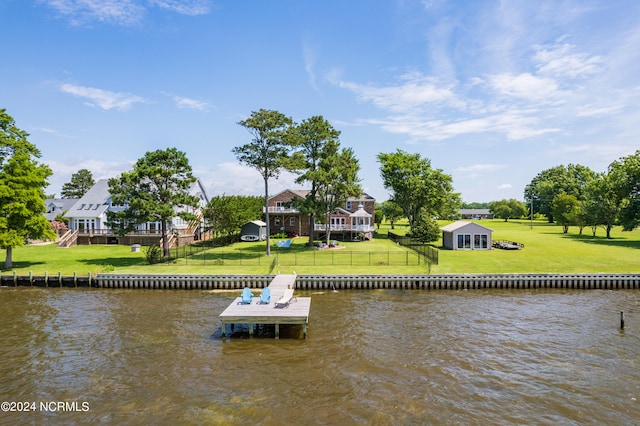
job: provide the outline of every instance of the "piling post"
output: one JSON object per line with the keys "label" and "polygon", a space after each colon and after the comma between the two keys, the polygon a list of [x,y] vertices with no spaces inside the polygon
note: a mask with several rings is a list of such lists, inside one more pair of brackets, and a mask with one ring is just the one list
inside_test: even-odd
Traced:
{"label": "piling post", "polygon": [[622,310],[620,313],[620,329],[623,330],[624,328],[624,313]]}

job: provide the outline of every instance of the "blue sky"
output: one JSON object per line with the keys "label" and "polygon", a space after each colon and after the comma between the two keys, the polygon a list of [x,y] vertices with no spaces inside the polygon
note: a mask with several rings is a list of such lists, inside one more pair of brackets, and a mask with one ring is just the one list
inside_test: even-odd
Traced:
{"label": "blue sky", "polygon": [[[579,163],[601,172],[613,161],[640,148],[640,2],[635,0],[527,1],[361,0],[281,1],[162,0],[0,0],[0,38],[5,41],[0,75],[0,103],[42,151],[41,160],[55,171],[46,192],[59,194],[61,186],[80,168],[90,169],[96,178],[110,178],[129,168],[148,151],[175,147],[185,152],[210,195],[230,194],[261,195],[263,190],[260,174],[239,164],[230,150],[251,140],[248,131],[237,124],[259,108],[276,109],[298,121],[321,114],[341,132],[341,145],[353,148],[360,162],[363,189],[381,201],[389,197],[381,182],[376,154],[401,149],[429,158],[433,166],[450,174],[464,201],[489,201],[507,198],[523,199],[524,186],[542,170],[562,164]],[[291,174],[270,182],[272,193],[294,185]]]}

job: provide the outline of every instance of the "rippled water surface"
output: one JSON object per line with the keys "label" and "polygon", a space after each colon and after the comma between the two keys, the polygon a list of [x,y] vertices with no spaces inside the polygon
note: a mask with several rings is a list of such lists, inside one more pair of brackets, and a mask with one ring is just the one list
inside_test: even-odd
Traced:
{"label": "rippled water surface", "polygon": [[[541,425],[640,424],[640,291],[420,291],[384,290],[297,293],[312,298],[308,339],[302,340],[299,328],[282,329],[280,341],[272,338],[274,331],[264,327],[252,340],[243,326],[230,339],[221,340],[218,316],[237,294],[199,291],[117,290],[0,288],[0,399],[4,401],[88,403],[88,410],[64,411],[0,412],[0,424],[183,424],[340,425],[361,424],[398,425],[537,424]],[[625,315],[625,330],[620,331],[620,311]]]}

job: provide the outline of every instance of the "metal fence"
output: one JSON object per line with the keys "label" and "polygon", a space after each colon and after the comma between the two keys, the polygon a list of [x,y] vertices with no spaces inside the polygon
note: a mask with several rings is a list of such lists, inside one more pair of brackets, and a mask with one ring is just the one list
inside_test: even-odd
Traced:
{"label": "metal fence", "polygon": [[391,232],[388,232],[388,238],[391,240],[404,247],[406,247],[416,252],[422,256],[429,265],[438,265],[439,251],[436,247],[431,246],[412,238],[395,234]]}
{"label": "metal fence", "polygon": [[351,266],[409,266],[428,265],[421,254],[408,251],[358,251],[336,250],[318,250],[286,253],[273,251],[270,257],[265,257],[262,246],[259,253],[248,253],[213,251],[203,248],[185,246],[171,251],[171,257],[174,262],[190,265],[233,266],[332,266],[336,265]]}

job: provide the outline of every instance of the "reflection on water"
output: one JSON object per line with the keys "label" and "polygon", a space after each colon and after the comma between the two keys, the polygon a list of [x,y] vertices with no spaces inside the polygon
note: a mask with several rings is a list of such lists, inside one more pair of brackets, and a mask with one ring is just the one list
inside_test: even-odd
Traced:
{"label": "reflection on water", "polygon": [[[312,298],[309,337],[303,341],[294,327],[284,331],[280,340],[264,337],[249,338],[242,329],[230,340],[221,340],[218,316],[236,294],[190,291],[0,288],[0,401],[88,401],[90,411],[1,412],[0,424],[260,424],[264,425],[339,424],[639,424],[640,412],[640,291],[404,291],[400,290],[300,292]],[[625,331],[619,331],[619,311],[625,311]],[[265,327],[263,336],[273,336],[271,329]]]}

